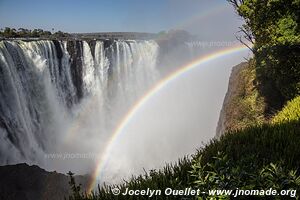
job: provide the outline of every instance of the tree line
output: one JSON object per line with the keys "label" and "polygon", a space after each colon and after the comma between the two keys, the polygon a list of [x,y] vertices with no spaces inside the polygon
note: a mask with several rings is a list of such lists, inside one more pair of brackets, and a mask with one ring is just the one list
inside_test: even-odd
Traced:
{"label": "tree line", "polygon": [[53,33],[49,31],[41,29],[37,29],[29,30],[31,29],[22,28],[14,29],[16,28],[5,27],[5,28],[0,30],[0,37],[7,38],[57,38],[68,37],[72,36],[70,34],[65,32],[59,31]]}

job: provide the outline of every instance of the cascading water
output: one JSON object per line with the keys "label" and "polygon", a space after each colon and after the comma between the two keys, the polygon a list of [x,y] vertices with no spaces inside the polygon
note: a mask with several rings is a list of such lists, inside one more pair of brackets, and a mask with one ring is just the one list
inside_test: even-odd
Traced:
{"label": "cascading water", "polygon": [[89,149],[90,143],[81,143],[77,146],[85,146],[86,150],[99,149],[99,144],[104,143],[109,134],[120,118],[138,97],[158,79],[158,73],[155,67],[158,53],[158,45],[153,41],[0,41],[0,48],[0,164],[11,164],[21,162],[33,163],[45,166],[44,154],[60,151],[66,140],[74,140],[70,146],[74,145],[74,141],[80,141],[82,136],[97,141],[97,145]]}

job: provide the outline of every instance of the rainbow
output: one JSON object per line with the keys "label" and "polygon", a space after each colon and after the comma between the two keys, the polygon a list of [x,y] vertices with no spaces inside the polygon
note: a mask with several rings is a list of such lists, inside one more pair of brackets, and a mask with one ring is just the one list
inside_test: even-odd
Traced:
{"label": "rainbow", "polygon": [[[200,14],[201,15],[197,14],[193,16],[187,20],[180,23],[173,27],[174,30],[181,29],[183,29],[190,25],[192,25],[197,22],[198,23],[205,20],[210,17],[216,14],[224,11],[229,6],[226,4],[221,4]],[[66,132],[63,141],[67,142],[71,142],[75,134],[78,130],[80,130],[81,123],[81,119],[84,119],[86,115],[90,114],[84,110],[88,110],[92,108],[92,102],[89,102],[91,101],[95,101],[95,98],[94,98],[88,102],[86,102],[83,106],[83,112],[80,113],[72,123],[72,124],[68,130]],[[159,40],[161,36],[157,39]]]}
{"label": "rainbow", "polygon": [[113,148],[115,143],[116,143],[118,138],[134,116],[146,103],[160,91],[169,84],[177,78],[185,74],[189,71],[205,63],[207,63],[216,59],[219,59],[225,56],[239,52],[247,50],[246,46],[239,45],[220,50],[216,52],[206,55],[200,57],[185,65],[181,67],[177,70],[172,73],[168,76],[161,80],[141,98],[137,102],[129,111],[125,116],[121,122],[117,127],[113,133],[106,146],[103,153],[101,155],[103,156],[99,160],[95,169],[92,174],[90,181],[87,192],[91,192],[95,186],[98,179],[102,177],[103,171],[109,160],[110,153]]}

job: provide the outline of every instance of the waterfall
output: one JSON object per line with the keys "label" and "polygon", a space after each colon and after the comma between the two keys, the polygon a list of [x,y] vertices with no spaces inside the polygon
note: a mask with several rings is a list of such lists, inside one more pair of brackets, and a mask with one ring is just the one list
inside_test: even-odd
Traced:
{"label": "waterfall", "polygon": [[97,67],[96,68],[96,72],[99,76],[100,80],[100,87],[103,89],[107,88],[108,75],[109,61],[107,57],[105,55],[104,43],[100,41],[96,41],[95,48],[95,66],[99,66]]}
{"label": "waterfall", "polygon": [[54,114],[59,111],[64,114],[60,107],[59,103],[54,103],[59,101],[64,102],[62,83],[64,80],[60,78],[59,66],[57,58],[54,44],[49,41],[23,42],[22,41],[12,42],[1,42],[0,47],[1,54],[0,59],[1,66],[0,76],[1,74],[0,85],[1,96],[0,105],[0,116],[1,122],[0,126],[1,136],[1,163],[12,163],[21,161],[34,160],[47,149],[54,137],[53,128],[59,118]]}
{"label": "waterfall", "polygon": [[69,129],[71,125],[77,124],[77,131],[82,133],[81,137],[104,138],[100,135],[109,134],[121,117],[144,92],[157,80],[159,75],[156,66],[159,46],[153,41],[49,41],[45,40],[37,41],[15,41],[0,41],[0,164],[9,164],[24,162],[43,165],[43,156],[47,153],[55,150],[57,143]]}

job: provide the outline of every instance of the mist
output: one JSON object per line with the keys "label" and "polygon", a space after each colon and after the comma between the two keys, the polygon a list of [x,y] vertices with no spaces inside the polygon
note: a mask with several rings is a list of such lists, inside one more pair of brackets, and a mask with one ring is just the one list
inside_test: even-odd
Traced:
{"label": "mist", "polygon": [[[249,56],[249,52],[245,51],[228,56],[223,57],[201,65],[172,81],[161,90],[150,98],[137,112],[117,138],[109,155],[109,158],[100,181],[109,182],[118,182],[125,178],[130,178],[132,174],[142,174],[144,170],[159,169],[163,167],[166,163],[174,163],[185,156],[189,156],[195,153],[197,149],[208,143],[214,137],[219,116],[225,94],[227,90],[229,77],[232,67],[244,61]],[[176,65],[178,57],[173,59],[174,65]]]}
{"label": "mist", "polygon": [[[76,68],[72,68],[75,55],[69,47],[73,43],[65,41],[58,42],[59,46],[51,41],[1,41],[2,64],[4,72],[4,81],[1,85],[1,89],[14,91],[0,101],[2,110],[1,118],[7,121],[14,119],[17,123],[4,126],[0,129],[3,133],[1,155],[1,164],[13,164],[21,162],[38,165],[49,171],[56,171],[64,173],[72,171],[78,174],[92,174],[99,164],[105,164],[98,182],[115,183],[151,169],[159,169],[167,163],[175,162],[184,156],[189,156],[215,136],[215,131],[222,104],[227,88],[231,67],[240,63],[248,56],[248,51],[243,51],[218,58],[197,67],[177,77],[148,99],[143,106],[139,108],[115,140],[111,141],[115,131],[132,107],[159,82],[169,76],[176,70],[199,58],[211,53],[228,47],[211,47],[192,45],[203,41],[198,41],[187,32],[173,30],[153,40],[128,40],[94,41],[94,47],[85,41],[78,43],[82,51],[81,62],[77,63]],[[17,70],[16,59],[22,60],[22,70]],[[61,60],[56,56],[60,50],[62,55]],[[74,69],[81,69],[81,73],[74,73]],[[6,99],[17,99],[10,102]],[[106,160],[102,160],[103,156],[107,156]],[[108,153],[107,148],[111,149]]]}
{"label": "mist", "polygon": [[[110,141],[115,131],[133,106],[160,81],[197,58],[237,45],[235,35],[242,22],[236,15],[230,5],[222,1],[168,0],[158,5],[132,0],[132,4],[118,2],[114,7],[110,2],[90,4],[81,2],[79,7],[71,9],[69,3],[61,2],[52,5],[51,13],[43,9],[35,9],[48,20],[40,21],[35,12],[30,12],[29,3],[17,9],[8,2],[1,2],[0,15],[3,20],[0,25],[5,26],[52,29],[72,32],[131,31],[159,33],[157,37],[150,40],[117,40],[81,41],[73,44],[69,41],[25,41],[0,41],[1,67],[4,71],[3,78],[0,82],[0,92],[7,95],[0,99],[0,123],[1,138],[0,161],[2,165],[24,162],[38,165],[47,170],[65,173],[71,170],[77,174],[90,174],[95,170],[108,146],[112,149],[108,154],[108,159],[102,173],[103,177],[98,177],[99,182],[114,183],[151,169],[159,169],[167,163],[175,162],[181,157],[195,153],[196,149],[207,143],[214,137],[219,115],[227,88],[231,68],[249,57],[248,51],[239,52],[200,65],[175,79],[154,95],[137,111],[116,140]],[[40,2],[35,2],[36,7],[43,6]],[[214,45],[219,42],[227,45]],[[21,64],[14,62],[21,60]]]}
{"label": "mist", "polygon": [[[200,57],[224,48],[225,47],[217,47],[205,49],[198,47],[185,51],[190,48],[185,42],[172,46],[173,51],[168,50],[162,61],[155,63],[156,74],[153,82],[146,87],[133,87],[140,90],[135,95],[123,96],[117,96],[112,102],[106,103],[112,107],[103,112],[103,94],[99,93],[86,97],[77,109],[79,120],[75,120],[71,125],[70,136],[55,150],[59,152],[67,152],[71,154],[91,154],[89,158],[63,159],[55,160],[47,163],[48,169],[54,169],[64,172],[71,170],[80,174],[89,174],[99,165],[104,152],[109,145],[112,149],[109,153],[105,166],[101,172],[102,177],[98,177],[99,183],[116,183],[149,170],[162,168],[167,163],[172,163],[185,156],[189,156],[215,137],[215,132],[224,97],[227,89],[231,68],[243,61],[250,56],[249,51],[243,51],[213,60],[197,67],[172,81],[161,90],[150,98],[135,114],[114,142],[110,144],[110,139],[118,126],[131,108],[153,87],[161,80],[173,73],[173,71]],[[148,68],[146,61],[142,68]],[[139,84],[144,85],[144,81],[140,80]],[[163,53],[161,47],[158,52]],[[131,99],[130,104],[127,99]],[[109,119],[104,121],[101,119]]]}

